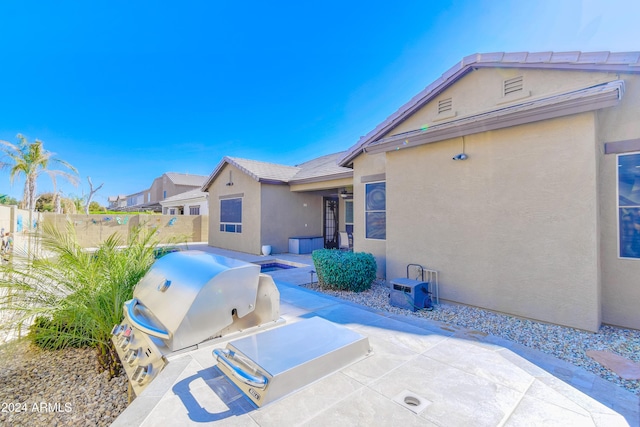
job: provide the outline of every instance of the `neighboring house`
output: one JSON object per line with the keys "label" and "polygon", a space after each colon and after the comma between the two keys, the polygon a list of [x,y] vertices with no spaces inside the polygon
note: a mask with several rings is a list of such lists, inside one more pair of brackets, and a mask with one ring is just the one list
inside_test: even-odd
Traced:
{"label": "neighboring house", "polygon": [[120,209],[132,211],[138,210],[142,211],[145,210],[159,212],[163,211],[160,202],[170,197],[196,189],[200,189],[207,177],[201,175],[183,174],[171,172],[167,172],[154,180],[150,188],[126,196],[126,206]]}
{"label": "neighboring house", "polygon": [[120,195],[116,196],[109,196],[108,199],[108,208],[112,210],[113,210],[126,207],[127,201],[127,196],[125,195]]}
{"label": "neighboring house", "polygon": [[224,157],[203,185],[202,190],[209,193],[209,245],[251,253],[260,253],[262,245],[270,245],[274,253],[289,252],[289,238],[310,238],[326,247],[337,247],[338,231],[352,231],[353,227],[351,191],[353,170],[337,166],[336,161],[346,153],[342,152],[320,157],[296,166],[289,166],[231,157]]}
{"label": "neighboring house", "polygon": [[[440,298],[448,300],[595,332],[602,322],[640,330],[640,53],[529,52],[476,54],[463,59],[354,145],[339,159],[340,166],[353,168],[354,250],[374,253],[380,267],[379,274],[388,279],[405,276],[407,264],[414,262],[439,271]],[[297,205],[290,219],[272,215],[273,221],[292,221],[307,212]]]}
{"label": "neighboring house", "polygon": [[195,189],[169,197],[159,203],[162,207],[162,213],[166,215],[209,215],[208,198],[208,194],[199,189]]}

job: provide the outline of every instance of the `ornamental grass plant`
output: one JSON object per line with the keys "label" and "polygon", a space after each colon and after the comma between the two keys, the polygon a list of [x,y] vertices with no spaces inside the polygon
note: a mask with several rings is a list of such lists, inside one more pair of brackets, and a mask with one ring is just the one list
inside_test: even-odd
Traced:
{"label": "ornamental grass plant", "polygon": [[117,232],[105,240],[95,252],[86,251],[79,245],[74,226],[69,223],[64,231],[45,223],[39,241],[39,248],[24,254],[15,253],[11,262],[0,265],[0,314],[5,321],[1,327],[15,331],[23,331],[29,327],[29,333],[26,337],[38,346],[49,349],[63,349],[69,347],[92,347],[96,349],[101,370],[108,370],[111,378],[120,372],[120,363],[110,339],[113,326],[121,322],[123,315],[123,303],[132,297],[133,288],[155,261],[159,242],[155,228],[137,227],[124,242]]}

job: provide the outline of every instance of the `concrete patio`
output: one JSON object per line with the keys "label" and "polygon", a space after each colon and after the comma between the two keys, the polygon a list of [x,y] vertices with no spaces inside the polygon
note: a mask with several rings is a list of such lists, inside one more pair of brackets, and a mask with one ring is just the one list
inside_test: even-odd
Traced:
{"label": "concrete patio", "polygon": [[[289,324],[317,315],[367,336],[373,349],[373,354],[259,410],[222,375],[211,352],[226,345],[226,341],[220,341],[191,352],[173,357],[161,374],[117,419],[113,426],[198,425],[244,426],[341,425],[384,426],[388,425],[483,426],[557,425],[562,426],[640,426],[640,406],[638,397],[584,370],[545,354],[499,338],[433,321],[375,311],[296,286],[310,281],[312,267],[309,256],[284,254],[263,257],[220,250],[203,245],[189,245],[189,249],[201,249],[252,262],[276,259],[309,265],[301,268],[271,272],[281,295],[280,314]],[[407,405],[404,400],[407,395],[419,400],[419,406]]]}

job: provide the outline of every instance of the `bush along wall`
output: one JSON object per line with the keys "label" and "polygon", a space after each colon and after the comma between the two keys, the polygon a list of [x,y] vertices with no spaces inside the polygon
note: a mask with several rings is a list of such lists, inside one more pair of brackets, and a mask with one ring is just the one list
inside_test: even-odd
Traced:
{"label": "bush along wall", "polygon": [[333,249],[321,249],[313,251],[312,256],[318,278],[319,285],[327,288],[360,292],[371,288],[372,283],[376,277],[377,265],[374,257],[371,253],[341,251]]}

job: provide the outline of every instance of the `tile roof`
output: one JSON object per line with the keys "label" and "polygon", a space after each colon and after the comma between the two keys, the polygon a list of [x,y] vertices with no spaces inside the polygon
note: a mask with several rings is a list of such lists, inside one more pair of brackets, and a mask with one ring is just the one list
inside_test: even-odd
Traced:
{"label": "tile roof", "polygon": [[340,152],[319,157],[295,166],[291,166],[226,156],[221,161],[202,186],[202,190],[206,191],[221,171],[225,164],[231,164],[259,182],[278,183],[298,183],[306,181],[315,181],[325,179],[334,179],[352,176],[353,171],[349,168],[338,166],[337,161],[345,152]]}
{"label": "tile roof", "polygon": [[257,181],[277,181],[286,183],[301,170],[297,167],[246,159],[231,157],[225,157],[229,163],[246,173]]}
{"label": "tile roof", "polygon": [[640,52],[586,52],[573,51],[569,52],[509,52],[479,53],[467,56],[407,102],[346,151],[345,155],[337,163],[342,166],[348,165],[363,151],[364,147],[381,137],[429,102],[440,93],[474,68],[524,68],[553,69],[633,73],[640,73]]}
{"label": "tile roof", "polygon": [[195,189],[191,190],[169,197],[165,198],[164,200],[160,201],[161,204],[175,202],[203,197],[204,198],[208,197],[208,193],[202,192],[200,188]]}
{"label": "tile roof", "polygon": [[344,167],[338,165],[337,162],[346,152],[342,152],[334,153],[319,157],[298,165],[300,169],[290,181],[293,182],[326,177],[330,179],[341,177],[341,175],[353,176],[353,169]]}
{"label": "tile roof", "polygon": [[181,185],[197,187],[201,187],[206,180],[207,176],[189,174],[185,174],[172,172],[168,172],[164,174],[176,185]]}

